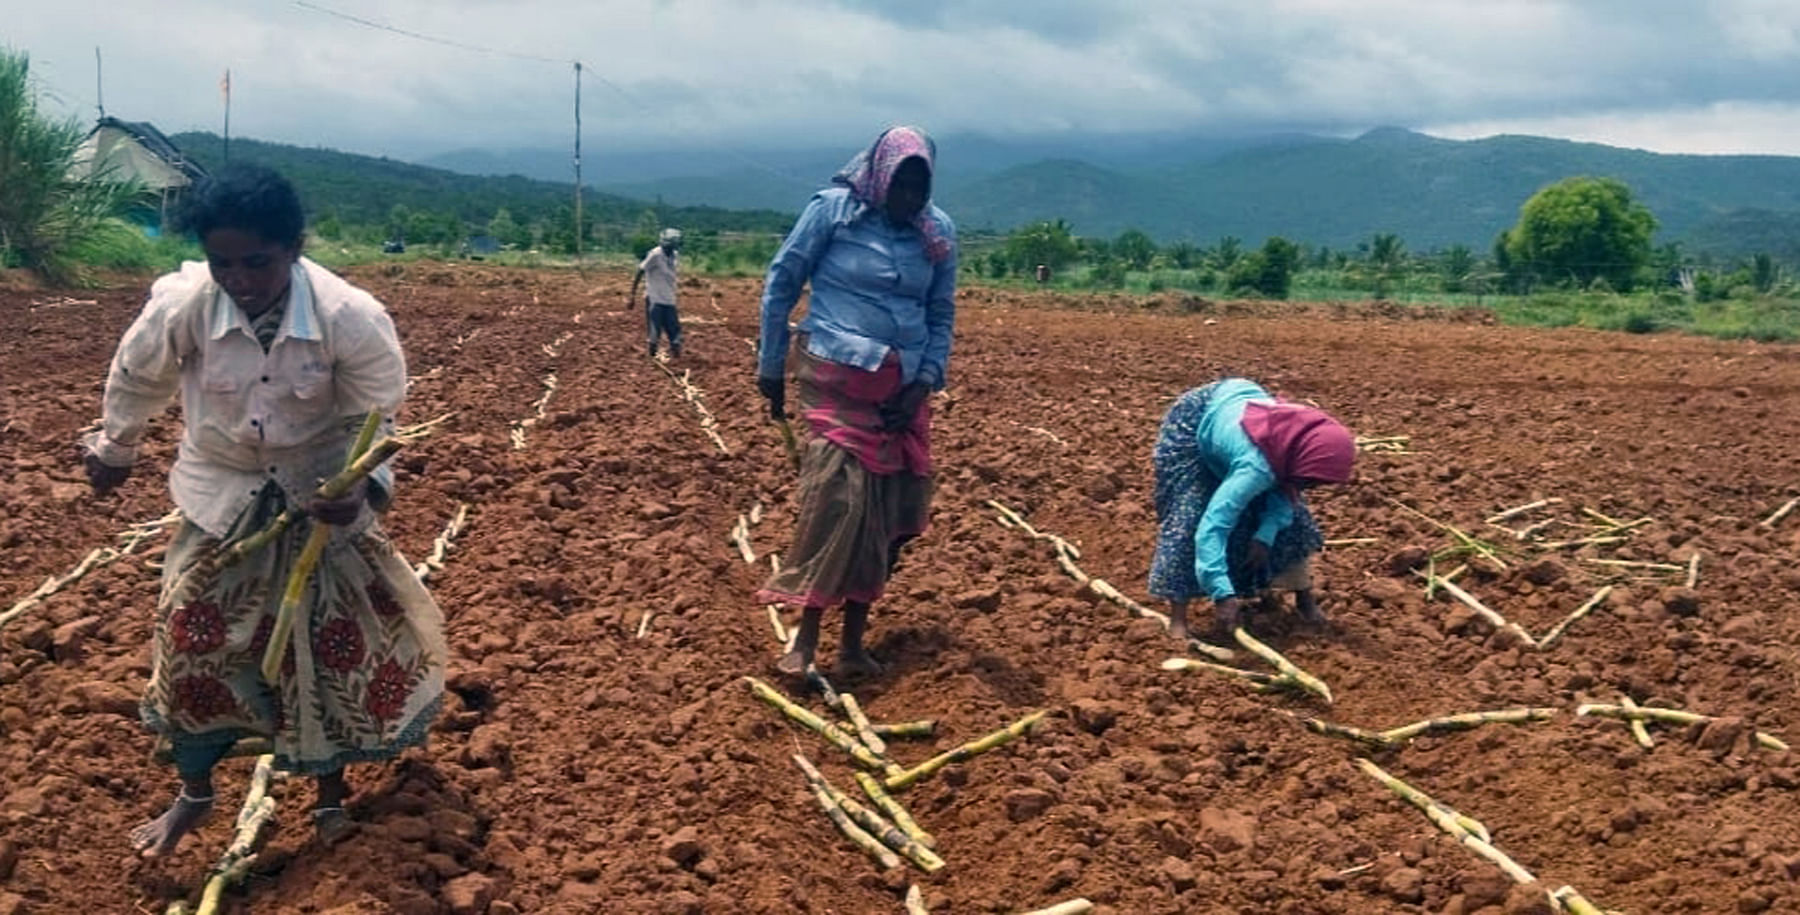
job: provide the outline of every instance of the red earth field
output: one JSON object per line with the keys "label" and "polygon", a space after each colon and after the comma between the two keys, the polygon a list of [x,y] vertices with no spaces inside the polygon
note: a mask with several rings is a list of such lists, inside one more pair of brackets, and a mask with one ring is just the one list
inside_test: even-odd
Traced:
{"label": "red earth field", "polygon": [[[1549,912],[1544,890],[1571,884],[1602,908],[1626,912],[1800,912],[1800,756],[1756,747],[1754,730],[1800,742],[1800,516],[1759,524],[1800,490],[1800,349],[1674,337],[1516,329],[1395,309],[1261,306],[965,290],[948,392],[937,400],[938,489],[932,530],[912,547],[872,625],[882,678],[846,682],[877,721],[936,718],[937,738],[892,744],[908,764],[1044,708],[1050,715],[1031,737],[957,765],[900,795],[949,863],[938,875],[881,871],[824,820],[789,758],[799,747],[852,792],[848,759],[753,699],[740,678],[772,675],[777,642],[753,594],[768,566],[745,564],[727,538],[740,513],[765,508],[749,539],[759,553],[786,549],[793,474],[751,382],[757,282],[687,279],[688,371],[730,452],[719,453],[675,382],[642,354],[641,317],[622,302],[629,276],[414,264],[351,271],[393,310],[415,378],[403,422],[455,412],[440,431],[399,455],[399,497],[386,523],[410,559],[420,559],[461,501],[470,521],[432,585],[449,619],[451,694],[427,749],[351,772],[361,832],[330,850],[311,845],[305,782],[278,786],[284,824],[227,910],[263,912],[890,913],[916,880],[932,912],[1018,912],[1081,896],[1106,913]],[[1050,548],[994,521],[993,498],[1080,546],[1082,567],[1140,600],[1152,546],[1150,446],[1163,410],[1181,390],[1229,372],[1329,408],[1364,436],[1410,436],[1410,454],[1365,453],[1354,484],[1311,497],[1328,537],[1370,541],[1329,548],[1319,562],[1329,634],[1293,630],[1285,613],[1255,617],[1253,630],[1335,691],[1335,706],[1159,664],[1179,651],[1154,621],[1137,620],[1061,575]],[[135,863],[123,833],[167,802],[174,782],[134,717],[145,676],[161,536],[0,628],[0,912],[153,912],[195,894],[232,830],[219,814],[167,863]],[[165,514],[176,414],[156,427],[146,460],[119,496],[93,498],[73,459],[76,432],[95,418],[106,364],[145,287],[129,284],[86,297],[0,287],[0,612],[129,526]],[[1520,889],[1353,766],[1358,745],[1309,732],[1290,712],[1378,730],[1444,714],[1527,705],[1561,709],[1552,721],[1433,736],[1373,756],[1383,767],[1475,819],[1543,885]],[[1608,583],[1612,597],[1540,652],[1441,595],[1428,602],[1409,561],[1455,541],[1395,501],[1506,549],[1504,571],[1479,564],[1460,584],[1501,614],[1539,635]],[[1651,725],[1655,748],[1642,750],[1622,722],[1575,717],[1576,706],[1626,697],[1723,717],[1707,726]],[[1565,541],[1596,530],[1587,509],[1640,524],[1622,542],[1544,550],[1482,522],[1498,510],[1549,497],[1565,500],[1508,522]],[[519,451],[511,426],[532,414],[551,372],[557,383]],[[1703,554],[1692,591],[1683,570],[1599,564],[1594,558],[1682,566]],[[236,760],[220,784],[241,795],[249,763]]]}

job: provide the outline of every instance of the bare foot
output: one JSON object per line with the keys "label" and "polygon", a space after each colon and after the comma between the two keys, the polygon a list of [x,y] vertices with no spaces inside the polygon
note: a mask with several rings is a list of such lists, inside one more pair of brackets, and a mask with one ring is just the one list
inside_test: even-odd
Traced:
{"label": "bare foot", "polygon": [[312,813],[316,838],[322,846],[329,848],[356,832],[357,824],[349,816],[342,806],[321,806],[314,809]]}
{"label": "bare foot", "polygon": [[146,859],[157,859],[171,854],[186,835],[207,819],[213,808],[213,797],[193,798],[182,792],[162,815],[133,829],[129,836],[133,849]]}
{"label": "bare foot", "polygon": [[1190,627],[1185,619],[1171,619],[1168,628],[1169,634],[1180,644],[1186,645],[1192,638]]}
{"label": "bare foot", "polygon": [[1236,598],[1228,598],[1215,603],[1214,621],[1215,635],[1229,638],[1232,632],[1241,625],[1242,609],[1241,601]]}
{"label": "bare foot", "polygon": [[840,652],[836,665],[836,670],[843,675],[853,677],[873,677],[881,675],[885,668],[866,651]]}

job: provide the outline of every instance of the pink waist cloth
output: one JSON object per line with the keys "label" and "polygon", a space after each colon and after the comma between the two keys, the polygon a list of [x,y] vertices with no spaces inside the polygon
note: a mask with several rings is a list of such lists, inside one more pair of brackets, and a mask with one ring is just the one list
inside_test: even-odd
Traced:
{"label": "pink waist cloth", "polygon": [[852,453],[868,471],[878,474],[909,473],[923,477],[931,474],[929,398],[922,402],[907,426],[891,432],[883,428],[879,406],[895,396],[903,387],[901,370],[897,357],[892,354],[873,372],[822,360],[799,348],[796,377],[799,389],[801,413],[812,433]]}

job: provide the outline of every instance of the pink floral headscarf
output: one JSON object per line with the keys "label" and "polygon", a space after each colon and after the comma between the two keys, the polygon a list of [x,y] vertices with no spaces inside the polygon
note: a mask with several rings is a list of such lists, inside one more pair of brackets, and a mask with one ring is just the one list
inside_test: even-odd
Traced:
{"label": "pink floral headscarf", "polygon": [[[833,177],[833,182],[848,187],[855,198],[867,206],[878,208],[885,206],[889,187],[897,170],[905,160],[915,157],[922,159],[929,173],[935,171],[935,144],[924,130],[909,126],[897,126],[889,129],[879,136],[869,149],[860,152]],[[931,215],[929,200],[913,223],[923,236],[927,255],[932,262],[939,262],[951,254],[951,243],[943,237]]]}
{"label": "pink floral headscarf", "polygon": [[1300,404],[1252,402],[1246,406],[1240,425],[1267,460],[1278,482],[1289,488],[1304,483],[1343,484],[1351,479],[1356,450],[1352,433],[1339,422],[1321,410]]}

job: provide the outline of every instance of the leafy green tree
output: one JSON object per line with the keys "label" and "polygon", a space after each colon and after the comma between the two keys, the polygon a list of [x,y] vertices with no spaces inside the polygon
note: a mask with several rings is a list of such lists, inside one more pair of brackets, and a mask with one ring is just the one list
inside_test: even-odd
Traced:
{"label": "leafy green tree", "polygon": [[28,54],[0,49],[0,266],[17,265],[29,268],[53,284],[82,283],[92,279],[87,266],[115,264],[147,246],[140,233],[119,217],[142,191],[136,184],[99,175],[82,179],[70,178],[76,151],[85,135],[73,119],[54,121],[40,112],[30,79]]}
{"label": "leafy green tree", "polygon": [[1176,241],[1164,247],[1164,253],[1171,265],[1178,269],[1189,269],[1201,263],[1201,252],[1195,245],[1186,241]]}
{"label": "leafy green tree", "polygon": [[1157,253],[1157,247],[1149,235],[1138,229],[1128,229],[1120,234],[1114,241],[1111,247],[1112,254],[1129,270],[1147,270]]}
{"label": "leafy green tree", "polygon": [[1469,284],[1476,265],[1473,253],[1466,245],[1457,244],[1444,251],[1439,260],[1439,271],[1443,279],[1443,287],[1446,292],[1454,293],[1463,291]]}
{"label": "leafy green tree", "polygon": [[1759,253],[1752,259],[1752,285],[1759,294],[1767,295],[1773,290],[1778,278],[1778,270],[1772,257],[1766,253]]}
{"label": "leafy green tree", "polygon": [[1241,240],[1233,236],[1224,236],[1212,250],[1211,266],[1222,271],[1229,271],[1237,262],[1242,255]]}
{"label": "leafy green tree", "polygon": [[1040,221],[1018,228],[1007,236],[1002,248],[1006,261],[1015,273],[1031,274],[1039,264],[1047,266],[1054,272],[1075,260],[1078,254],[1078,247],[1069,227],[1062,219],[1052,221]]}
{"label": "leafy green tree", "polygon": [[1403,243],[1396,233],[1379,233],[1374,235],[1368,247],[1374,294],[1377,299],[1386,299],[1395,280],[1401,276],[1404,270],[1405,253]]}
{"label": "leafy green tree", "polygon": [[1266,240],[1262,248],[1255,252],[1237,259],[1227,274],[1227,290],[1234,292],[1253,292],[1271,299],[1284,299],[1290,294],[1293,275],[1300,262],[1301,251],[1298,245],[1278,236],[1272,236]]}
{"label": "leafy green tree", "polygon": [[507,208],[498,208],[487,224],[487,233],[501,244],[522,248],[528,246],[529,239],[528,234],[523,240],[526,244],[521,244],[522,227],[516,222]]}
{"label": "leafy green tree", "polygon": [[1518,223],[1507,233],[1507,247],[1512,260],[1536,276],[1585,287],[1604,277],[1611,288],[1624,292],[1635,286],[1639,271],[1651,261],[1651,239],[1658,222],[1646,207],[1635,201],[1629,188],[1617,179],[1581,176],[1564,179],[1537,192],[1522,206]]}

